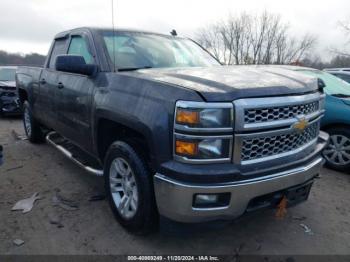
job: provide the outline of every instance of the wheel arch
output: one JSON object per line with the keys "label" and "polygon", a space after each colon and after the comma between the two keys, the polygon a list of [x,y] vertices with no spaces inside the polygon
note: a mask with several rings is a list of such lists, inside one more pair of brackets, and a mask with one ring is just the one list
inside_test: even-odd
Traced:
{"label": "wheel arch", "polygon": [[331,129],[336,128],[349,128],[350,131],[350,124],[337,122],[336,123],[332,123],[322,126],[322,128],[321,129],[326,132]]}
{"label": "wheel arch", "polygon": [[117,140],[121,140],[127,142],[131,146],[139,153],[141,153],[151,168],[153,167],[153,153],[151,140],[150,136],[147,131],[149,129],[146,127],[140,127],[140,123],[129,124],[131,123],[126,120],[110,118],[105,116],[103,117],[99,117],[96,122],[95,136],[96,146],[97,153],[100,160],[103,163],[108,149],[111,144]]}
{"label": "wheel arch", "polygon": [[28,94],[27,90],[20,88],[18,90],[18,94],[21,105],[23,105],[24,101],[28,100],[29,98],[28,99]]}

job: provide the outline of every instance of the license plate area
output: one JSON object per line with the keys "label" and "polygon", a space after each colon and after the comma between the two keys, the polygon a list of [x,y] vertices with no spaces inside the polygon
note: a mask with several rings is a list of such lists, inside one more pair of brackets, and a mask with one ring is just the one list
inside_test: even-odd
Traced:
{"label": "license plate area", "polygon": [[269,208],[275,208],[280,202],[285,195],[287,199],[287,208],[295,205],[308,199],[313,182],[313,178],[311,180],[299,185],[286,189],[278,191],[257,197],[251,200],[248,205],[246,212],[252,212],[260,209]]}

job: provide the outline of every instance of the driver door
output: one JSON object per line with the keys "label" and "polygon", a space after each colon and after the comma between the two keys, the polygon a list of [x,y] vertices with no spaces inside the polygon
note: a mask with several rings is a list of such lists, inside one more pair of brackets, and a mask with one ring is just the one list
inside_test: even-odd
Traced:
{"label": "driver door", "polygon": [[[92,126],[91,128],[92,99],[94,91],[95,81],[94,79],[84,75],[74,73],[60,72],[57,80],[59,89],[57,100],[57,111],[59,126],[59,131],[62,135],[75,142],[77,145],[86,150],[91,150],[92,144]],[[83,56],[87,64],[94,64],[95,60],[90,48],[88,38],[83,35],[72,35],[70,39],[68,50],[68,54]]]}

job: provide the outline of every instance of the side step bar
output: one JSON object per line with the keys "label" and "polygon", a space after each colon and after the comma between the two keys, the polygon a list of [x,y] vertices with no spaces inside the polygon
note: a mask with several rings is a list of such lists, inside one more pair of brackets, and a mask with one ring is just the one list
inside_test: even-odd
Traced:
{"label": "side step bar", "polygon": [[[47,134],[46,139],[47,142],[56,148],[61,152],[68,158],[70,159],[79,166],[84,169],[88,172],[94,175],[101,176],[103,176],[103,170],[96,167],[93,167],[86,163],[84,163],[79,158],[62,145],[69,143],[68,140],[65,139],[55,132],[51,132]],[[55,141],[55,137],[61,140],[60,142]],[[69,146],[73,147],[72,145]]]}

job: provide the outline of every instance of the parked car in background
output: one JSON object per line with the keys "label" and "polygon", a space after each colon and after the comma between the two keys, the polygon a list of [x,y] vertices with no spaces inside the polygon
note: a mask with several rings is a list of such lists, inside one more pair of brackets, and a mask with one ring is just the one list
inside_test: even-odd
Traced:
{"label": "parked car in background", "polygon": [[16,114],[20,114],[21,110],[18,97],[18,92],[16,88],[15,76],[17,68],[16,66],[0,66],[0,115]]}
{"label": "parked car in background", "polygon": [[350,68],[328,68],[330,69],[325,69],[323,70],[331,74],[340,78],[348,83],[350,83]]}
{"label": "parked car in background", "polygon": [[321,129],[329,133],[330,135],[330,140],[327,148],[323,152],[327,165],[331,168],[341,171],[350,171],[350,84],[329,73],[311,68],[288,66],[283,66],[284,68],[288,68],[302,73],[308,75],[314,76],[322,80],[325,85],[324,89],[326,94],[325,105],[326,112],[321,122]]}

